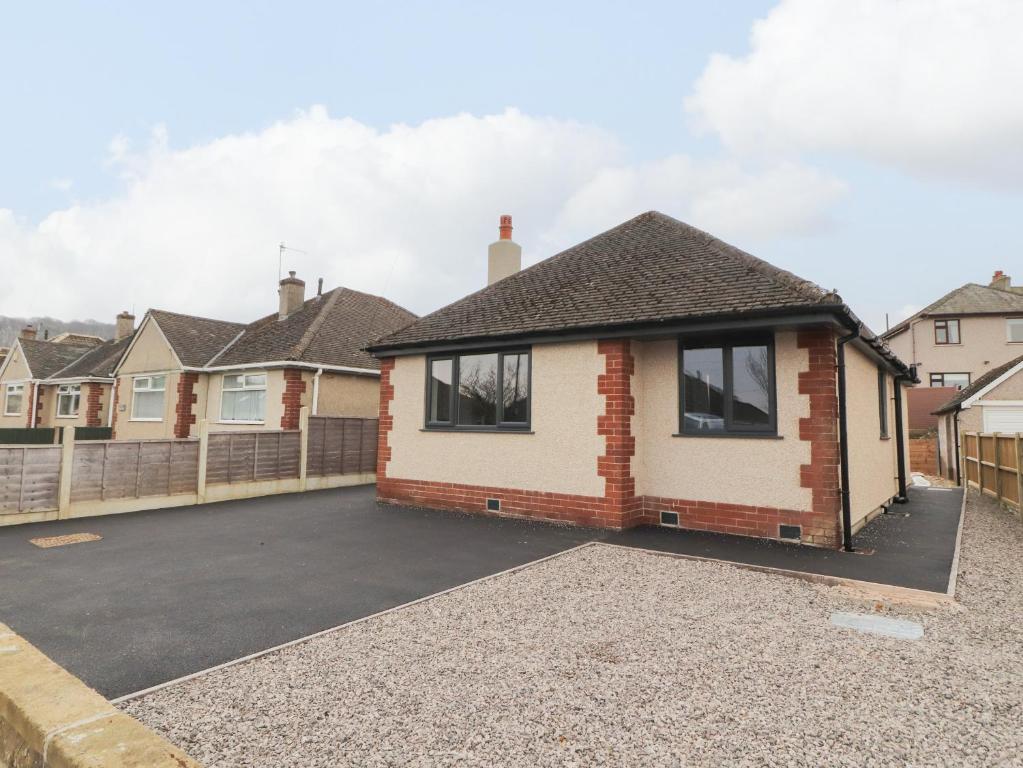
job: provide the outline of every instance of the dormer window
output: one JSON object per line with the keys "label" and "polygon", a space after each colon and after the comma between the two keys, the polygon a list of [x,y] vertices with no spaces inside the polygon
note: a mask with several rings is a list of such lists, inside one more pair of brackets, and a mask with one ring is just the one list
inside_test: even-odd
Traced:
{"label": "dormer window", "polygon": [[943,319],[934,321],[934,325],[935,343],[939,345],[956,344],[960,344],[960,321],[957,319]]}

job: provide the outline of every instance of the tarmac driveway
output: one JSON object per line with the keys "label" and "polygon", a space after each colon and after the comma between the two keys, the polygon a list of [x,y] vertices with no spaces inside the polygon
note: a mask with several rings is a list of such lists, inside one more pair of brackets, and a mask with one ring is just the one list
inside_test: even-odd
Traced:
{"label": "tarmac driveway", "polygon": [[[376,505],[373,485],[148,512],[0,528],[0,618],[60,664],[108,697],[114,698],[359,618],[463,583],[547,556],[598,537],[598,531],[527,522]],[[28,539],[81,532],[100,534],[103,540],[40,550]]]}

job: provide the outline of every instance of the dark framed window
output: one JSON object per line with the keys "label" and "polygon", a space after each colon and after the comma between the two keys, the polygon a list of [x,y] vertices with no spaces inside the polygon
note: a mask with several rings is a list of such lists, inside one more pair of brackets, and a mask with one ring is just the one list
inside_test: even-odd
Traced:
{"label": "dark framed window", "polygon": [[961,390],[971,384],[971,377],[969,373],[946,373],[938,372],[929,374],[929,383],[931,387],[937,387],[954,386]]}
{"label": "dark framed window", "polygon": [[530,422],[530,385],[531,357],[529,349],[508,350],[431,356],[427,358],[426,413],[426,428],[478,430],[496,429],[528,430]]}
{"label": "dark framed window", "polygon": [[887,374],[884,368],[878,367],[877,373],[878,379],[879,414],[880,434],[881,438],[889,438],[888,410],[888,397]]}
{"label": "dark framed window", "polygon": [[680,343],[680,433],[687,435],[705,436],[724,435],[773,435],[777,434],[774,345],[772,336],[757,335],[707,339],[683,339]]}
{"label": "dark framed window", "polygon": [[960,344],[960,321],[957,319],[943,319],[934,321],[935,343],[940,345],[947,344]]}

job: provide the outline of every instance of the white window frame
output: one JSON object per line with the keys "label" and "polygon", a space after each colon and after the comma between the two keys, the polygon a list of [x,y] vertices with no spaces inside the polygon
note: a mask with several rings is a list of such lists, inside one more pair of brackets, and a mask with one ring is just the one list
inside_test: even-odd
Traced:
{"label": "white window frame", "polygon": [[[131,411],[129,421],[136,422],[164,422],[163,416],[157,417],[138,417],[134,414],[137,401],[136,395],[140,392],[162,392],[164,395],[164,412],[166,412],[166,386],[167,374],[148,374],[132,377],[132,398]],[[159,389],[152,386],[152,379],[160,378],[164,381]],[[146,382],[146,387],[140,386],[140,382]]]}
{"label": "white window frame", "polygon": [[1023,317],[1006,318],[1006,338],[1008,343],[1017,344],[1023,344],[1023,338],[1016,340],[1013,339],[1011,330],[1013,326],[1018,324],[1023,329]]}
{"label": "white window frame", "polygon": [[[266,406],[267,374],[263,371],[240,371],[224,373],[221,380],[220,416],[219,423],[228,424],[261,425],[266,424]],[[264,410],[263,419],[257,420],[251,420],[231,419],[224,417],[224,396],[226,392],[242,392],[245,391],[264,391]],[[228,387],[227,382],[229,377],[242,377],[242,386]],[[248,379],[262,377],[262,384],[250,384]]]}
{"label": "white window frame", "polygon": [[[58,390],[55,414],[56,418],[71,419],[77,419],[80,411],[80,406],[81,388],[80,384],[63,384],[58,386]],[[65,414],[61,414],[61,400],[64,398],[72,398],[72,403],[75,397],[78,399],[78,407],[75,408],[73,413]]]}
{"label": "white window frame", "polygon": [[[4,416],[21,416],[24,403],[25,393],[25,382],[12,382],[5,385],[4,396]],[[17,412],[11,412],[9,409],[9,399],[14,389],[18,389],[21,397],[21,404]]]}

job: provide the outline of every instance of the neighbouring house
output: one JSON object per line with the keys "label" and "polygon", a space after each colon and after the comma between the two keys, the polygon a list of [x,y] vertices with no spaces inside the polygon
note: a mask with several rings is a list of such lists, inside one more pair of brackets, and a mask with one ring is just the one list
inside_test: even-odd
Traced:
{"label": "neighbouring house", "polygon": [[882,337],[896,355],[916,367],[922,382],[929,387],[953,386],[961,389],[994,368],[1017,356],[1023,347],[1023,287],[1012,286],[1011,277],[998,270],[988,286],[970,283],[957,288],[885,332]]}
{"label": "neighbouring house", "polygon": [[375,342],[370,349],[382,362],[377,498],[384,501],[621,528],[647,523],[836,546],[905,491],[905,437],[901,395],[914,375],[845,305],[841,298],[666,215],[650,211],[520,272],[521,250],[511,239],[511,217],[501,217],[500,239],[489,249],[490,285]]}
{"label": "neighbouring house", "polygon": [[379,400],[379,362],[363,349],[372,340],[412,322],[417,316],[383,298],[340,287],[305,300],[305,283],[292,274],[280,281],[278,311],[249,325],[150,309],[116,369],[114,436],[118,439],[185,437],[196,436],[199,420],[206,420],[211,431],[298,428],[300,408],[307,405],[313,415],[375,417]]}
{"label": "neighbouring house", "polygon": [[125,311],[117,317],[117,338],[107,341],[97,336],[68,333],[61,334],[51,339],[39,340],[33,327],[27,326],[16,341],[7,360],[0,364],[0,427],[17,428],[61,427],[65,426],[88,427],[110,426],[110,399],[114,368],[130,340],[133,330],[134,317]]}
{"label": "neighbouring house", "polygon": [[935,411],[938,421],[938,472],[948,479],[960,480],[961,434],[965,432],[1007,433],[1023,433],[1023,354],[983,374]]}

